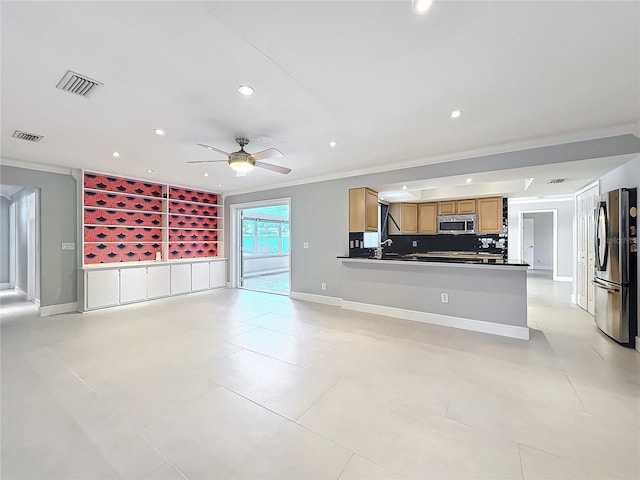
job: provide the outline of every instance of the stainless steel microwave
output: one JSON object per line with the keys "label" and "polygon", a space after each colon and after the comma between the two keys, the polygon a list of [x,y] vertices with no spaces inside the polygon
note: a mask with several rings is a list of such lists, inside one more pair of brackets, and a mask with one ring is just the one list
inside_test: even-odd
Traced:
{"label": "stainless steel microwave", "polygon": [[438,234],[472,234],[476,233],[477,215],[437,215],[438,229]]}

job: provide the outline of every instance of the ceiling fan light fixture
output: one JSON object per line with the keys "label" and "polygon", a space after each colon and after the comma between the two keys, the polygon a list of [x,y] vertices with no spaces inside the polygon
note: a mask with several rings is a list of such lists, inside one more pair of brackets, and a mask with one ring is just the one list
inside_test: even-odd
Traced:
{"label": "ceiling fan light fixture", "polygon": [[230,159],[229,164],[232,169],[238,172],[248,172],[254,169],[254,165],[249,159],[241,158],[234,159]]}
{"label": "ceiling fan light fixture", "polygon": [[422,15],[426,14],[434,2],[436,0],[412,0],[412,10],[414,14],[418,15]]}

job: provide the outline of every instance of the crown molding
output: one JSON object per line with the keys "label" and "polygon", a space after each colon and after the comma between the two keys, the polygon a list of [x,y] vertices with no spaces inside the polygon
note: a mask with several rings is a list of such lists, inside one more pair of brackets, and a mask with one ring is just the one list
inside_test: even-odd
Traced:
{"label": "crown molding", "polygon": [[74,169],[69,167],[63,167],[47,164],[42,164],[38,163],[12,159],[4,158],[0,158],[0,166],[6,166],[27,169],[40,171],[44,172],[60,174],[67,175],[72,175]]}

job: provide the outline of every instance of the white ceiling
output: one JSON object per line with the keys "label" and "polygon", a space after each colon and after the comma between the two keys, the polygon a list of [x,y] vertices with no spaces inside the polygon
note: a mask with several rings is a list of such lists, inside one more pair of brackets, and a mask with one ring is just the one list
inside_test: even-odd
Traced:
{"label": "white ceiling", "polygon": [[[505,145],[536,146],[557,142],[557,138],[597,138],[603,132],[626,133],[640,122],[640,2],[437,2],[427,16],[413,16],[409,1],[229,2],[2,2],[1,154],[3,159],[81,168],[226,192],[272,186],[284,182],[435,161],[473,151],[504,151]],[[249,153],[275,146],[286,155],[274,162],[294,169],[288,176],[258,169],[238,179],[226,164],[184,165],[187,160],[220,159],[195,144],[204,142],[227,151],[236,150],[233,138],[240,135],[250,137]],[[55,89],[56,84],[68,68],[104,83],[90,100]],[[16,128],[45,136],[38,144],[10,138]],[[256,88],[253,97],[241,97],[236,88],[245,83]],[[447,113],[462,108],[463,117],[452,121]],[[163,138],[154,134],[155,127],[167,130]],[[118,150],[122,157],[113,159],[110,152]],[[330,140],[339,141],[335,149],[328,146]]]}

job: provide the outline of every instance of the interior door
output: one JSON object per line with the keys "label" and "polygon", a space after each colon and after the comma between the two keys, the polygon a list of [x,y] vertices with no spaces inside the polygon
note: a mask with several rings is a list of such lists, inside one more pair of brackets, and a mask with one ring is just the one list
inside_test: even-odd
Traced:
{"label": "interior door", "polygon": [[534,265],[534,220],[532,219],[524,218],[523,221],[522,250],[522,254],[523,262],[529,264],[529,269],[533,269]]}
{"label": "interior door", "polygon": [[587,193],[583,193],[577,197],[577,277],[577,286],[576,284],[577,303],[580,307],[586,310],[588,306],[588,290],[590,282],[588,264],[587,259],[588,255],[587,251],[588,231],[587,225],[588,221],[587,204]]}

